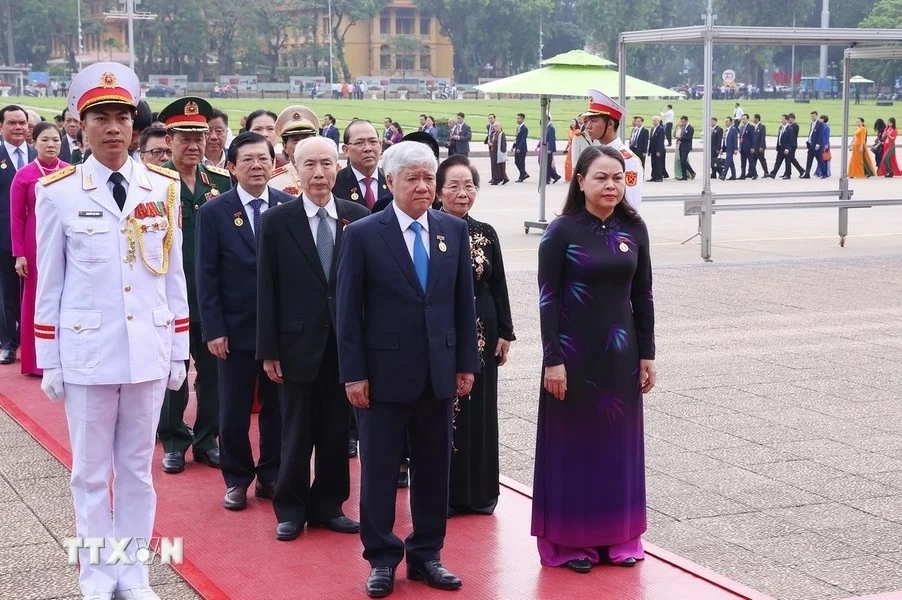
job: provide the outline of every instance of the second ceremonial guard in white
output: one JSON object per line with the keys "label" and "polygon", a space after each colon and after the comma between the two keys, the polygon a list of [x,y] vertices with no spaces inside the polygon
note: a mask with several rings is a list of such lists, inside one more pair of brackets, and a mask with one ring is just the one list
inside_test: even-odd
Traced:
{"label": "second ceremonial guard in white", "polygon": [[[70,113],[79,117],[93,154],[83,165],[72,166],[41,179],[37,187],[38,287],[35,320],[37,362],[44,371],[42,388],[53,401],[64,399],[72,452],[72,482],[77,538],[102,538],[106,542],[99,561],[92,565],[87,550],[79,551],[79,582],[85,600],[154,600],[159,598],[150,588],[147,567],[135,560],[137,548],[133,541],[126,551],[133,564],[107,564],[113,538],[151,538],[157,503],[150,471],[164,388],[178,389],[186,376],[185,363],[189,355],[189,325],[186,283],[182,263],[177,174],[158,168],[149,169],[127,155],[140,88],[137,76],[121,64],[99,62],[81,71],[72,81],[68,100]],[[109,503],[111,482],[114,504]]]}

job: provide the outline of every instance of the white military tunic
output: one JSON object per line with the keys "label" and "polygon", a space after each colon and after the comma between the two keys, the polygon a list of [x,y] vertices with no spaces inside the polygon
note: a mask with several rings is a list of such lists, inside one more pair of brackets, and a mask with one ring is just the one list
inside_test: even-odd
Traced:
{"label": "white military tunic", "polygon": [[[36,208],[39,276],[35,314],[37,365],[43,369],[63,368],[63,382],[85,385],[135,383],[168,378],[171,361],[189,359],[187,290],[182,260],[182,237],[179,214],[173,215],[174,236],[169,250],[167,274],[159,276],[148,268],[141,256],[154,268],[162,267],[167,218],[164,214],[170,188],[175,189],[175,211],[179,211],[178,181],[129,158],[132,173],[123,212],[118,208],[106,180],[99,180],[97,161],[91,156],[84,164],[65,170],[72,174],[36,186]],[[129,219],[135,216],[143,234],[130,252]]]}
{"label": "white military tunic", "polygon": [[619,151],[625,162],[625,195],[626,199],[635,210],[640,211],[642,196],[642,192],[644,181],[644,173],[642,164],[639,158],[631,152],[618,136],[611,143],[606,145]]}
{"label": "white military tunic", "polygon": [[297,198],[301,194],[300,183],[297,177],[295,169],[291,164],[286,164],[274,170],[268,183],[268,186],[286,193]]}

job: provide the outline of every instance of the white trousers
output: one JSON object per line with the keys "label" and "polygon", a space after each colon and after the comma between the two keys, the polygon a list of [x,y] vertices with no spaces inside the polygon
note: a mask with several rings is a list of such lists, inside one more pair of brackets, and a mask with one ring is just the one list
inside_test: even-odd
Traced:
{"label": "white trousers", "polygon": [[[84,386],[65,383],[65,406],[72,452],[71,490],[73,495],[77,536],[81,538],[141,538],[150,541],[155,517],[156,499],[151,472],[156,433],[167,379],[134,384]],[[112,551],[107,541],[99,565],[90,565],[87,550],[79,550],[80,575],[79,581],[82,594],[106,593],[150,586],[147,567],[134,561],[137,545],[133,543],[127,548],[134,565],[105,565]],[[111,481],[113,502],[110,496]]]}

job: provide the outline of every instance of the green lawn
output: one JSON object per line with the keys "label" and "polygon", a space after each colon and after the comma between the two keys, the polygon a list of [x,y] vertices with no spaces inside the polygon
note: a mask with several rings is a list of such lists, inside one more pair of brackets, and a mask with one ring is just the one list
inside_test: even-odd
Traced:
{"label": "green lawn", "polygon": [[[237,130],[240,117],[256,109],[265,107],[277,113],[287,106],[296,102],[307,105],[320,116],[326,113],[334,114],[341,128],[354,117],[368,119],[378,124],[385,117],[390,117],[401,124],[406,133],[416,127],[419,113],[433,115],[438,123],[445,121],[459,111],[466,113],[468,122],[477,130],[483,129],[487,113],[495,113],[510,133],[513,129],[517,112],[524,112],[534,137],[540,113],[538,100],[443,100],[439,101],[419,100],[372,100],[354,101],[310,100],[291,101],[268,98],[264,99],[211,99],[213,105],[226,111],[230,116],[232,129]],[[813,110],[829,115],[834,135],[838,134],[842,106],[840,100],[814,100],[809,104],[798,104],[789,100],[756,100],[741,102],[742,107],[750,114],[760,113],[770,136],[776,136],[781,113],[795,112],[802,125],[808,122],[808,114]],[[651,117],[664,109],[667,103],[672,103],[677,117],[685,113],[695,126],[698,135],[702,119],[702,100],[667,101],[637,100],[628,103],[629,114],[644,116],[646,124],[650,125]],[[560,138],[565,138],[566,122],[584,110],[587,101],[552,99],[551,112]],[[885,119],[896,114],[896,107],[877,107],[872,99],[850,107],[850,134],[854,133],[854,118],[862,116],[870,128],[877,117]],[[64,98],[8,98],[8,100],[39,109],[48,118],[62,111]],[[714,113],[722,123],[725,116],[733,115],[734,101],[714,101]],[[149,102],[156,112],[168,104],[169,99],[151,98]]]}

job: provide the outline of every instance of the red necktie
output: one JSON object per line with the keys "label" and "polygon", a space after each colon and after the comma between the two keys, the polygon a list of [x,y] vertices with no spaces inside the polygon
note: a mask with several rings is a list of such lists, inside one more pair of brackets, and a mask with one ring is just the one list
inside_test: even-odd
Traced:
{"label": "red necktie", "polygon": [[365,187],[365,192],[364,197],[366,205],[368,209],[372,209],[376,202],[376,201],[371,185],[375,179],[371,177],[365,177],[362,181]]}

